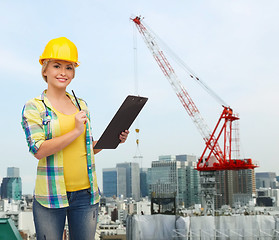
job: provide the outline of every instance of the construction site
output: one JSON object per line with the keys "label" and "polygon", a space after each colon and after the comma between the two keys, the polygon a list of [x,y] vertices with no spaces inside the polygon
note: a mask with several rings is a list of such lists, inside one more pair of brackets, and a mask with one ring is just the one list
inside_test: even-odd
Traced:
{"label": "construction site", "polygon": [[[256,191],[255,174],[254,170],[259,166],[250,158],[241,158],[239,142],[239,117],[229,105],[203,82],[179,57],[175,56],[177,61],[185,71],[188,78],[195,81],[200,85],[214,98],[219,102],[222,109],[222,113],[217,119],[217,123],[212,131],[210,129],[184,86],[177,76],[175,71],[171,64],[157,42],[158,37],[145,24],[141,16],[136,16],[131,18],[160,69],[165,77],[169,82],[173,90],[189,116],[200,133],[205,145],[204,149],[199,157],[196,169],[200,174],[201,195],[203,212],[202,216],[196,217],[188,217],[159,215],[147,216],[128,216],[127,233],[128,239],[279,239],[279,234],[278,215],[270,216],[262,216],[251,214],[255,216],[242,216],[237,214],[234,216],[219,216],[219,210],[223,206],[229,206],[234,207],[235,202],[248,206],[255,197]],[[155,202],[160,205],[169,204],[174,204],[172,215],[177,215],[175,201],[169,197],[161,197],[155,193],[150,203]]]}
{"label": "construction site", "polygon": [[[139,32],[142,36],[147,46],[160,68],[172,87],[180,101],[200,133],[205,143],[205,147],[198,161],[196,169],[200,172],[201,180],[201,193],[203,197],[203,205],[209,214],[215,208],[220,208],[221,205],[231,205],[232,194],[239,193],[246,194],[250,192],[245,192],[245,186],[238,188],[238,183],[241,178],[244,170],[251,172],[251,181],[253,181],[254,169],[258,166],[253,163],[251,159],[240,159],[238,124],[239,118],[228,105],[207,86],[184,64],[183,65],[188,73],[188,77],[195,80],[208,90],[211,95],[216,97],[222,104],[223,110],[213,131],[211,131],[205,121],[194,102],[181,82],[178,78],[170,63],[157,43],[155,38],[147,28],[143,24],[140,17],[136,17],[132,19],[135,24]],[[222,191],[224,184],[234,184],[229,186],[230,192],[226,192]],[[249,191],[255,193],[255,184],[253,189],[249,189]]]}
{"label": "construction site", "polygon": [[[273,110],[279,101],[278,61],[279,21],[279,0],[219,1],[100,1],[96,0],[72,1],[1,1],[1,27],[0,50],[1,54],[2,122],[0,184],[0,240],[5,229],[20,239],[37,239],[40,233],[33,209],[35,195],[40,204],[54,209],[65,208],[69,202],[67,188],[72,182],[80,186],[68,190],[75,192],[90,187],[90,205],[99,203],[98,214],[94,213],[94,222],[98,224],[94,239],[134,240],[209,239],[260,239],[279,240],[279,181],[278,162],[279,150],[278,125],[279,111]],[[105,149],[95,156],[94,142],[99,140],[127,95],[148,98],[148,101],[129,129],[129,137],[122,136],[122,142],[117,148]],[[70,231],[75,228],[74,233],[83,235],[91,222],[74,217],[75,222],[53,217],[40,223],[46,230],[45,238],[54,233],[57,221],[65,225],[62,239],[70,239]],[[61,38],[70,40],[67,45],[76,53],[68,59],[46,54],[44,50],[50,41]],[[55,144],[48,148],[47,144],[59,135],[65,135],[62,127],[76,135],[80,133],[72,147],[63,148]],[[75,116],[71,115],[71,126],[63,119],[69,116],[63,110],[70,108],[78,115],[82,110],[86,110],[85,132],[76,131]],[[70,77],[56,77],[47,72],[47,65],[57,61],[64,64],[51,70],[62,73],[63,68]],[[55,147],[55,151],[37,158],[40,145],[48,151]],[[53,97],[52,101],[41,101],[43,97]],[[69,181],[74,172],[77,180]],[[24,116],[24,109],[29,111],[28,116]],[[57,52],[62,46],[58,48],[48,48]],[[75,161],[76,154],[82,161]],[[60,144],[69,144],[62,139]],[[31,122],[25,125],[27,117]],[[60,112],[59,118],[55,111]]]}

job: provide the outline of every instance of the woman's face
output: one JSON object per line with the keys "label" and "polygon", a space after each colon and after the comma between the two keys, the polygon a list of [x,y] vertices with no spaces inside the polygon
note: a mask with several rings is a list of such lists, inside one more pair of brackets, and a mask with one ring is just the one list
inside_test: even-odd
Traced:
{"label": "woman's face", "polygon": [[72,80],[74,76],[74,67],[72,63],[67,61],[59,60],[50,60],[44,73],[42,74],[47,77],[47,82],[49,87],[60,88],[65,88],[69,85]]}

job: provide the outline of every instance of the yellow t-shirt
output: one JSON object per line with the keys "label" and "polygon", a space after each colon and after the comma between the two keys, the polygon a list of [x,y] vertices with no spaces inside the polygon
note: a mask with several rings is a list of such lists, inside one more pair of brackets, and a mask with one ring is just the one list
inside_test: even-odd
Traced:
{"label": "yellow t-shirt", "polygon": [[[66,191],[70,192],[77,191],[85,189],[90,188],[90,184],[87,172],[86,146],[85,139],[86,136],[85,133],[86,128],[84,126],[84,132],[77,138],[73,142],[63,149],[63,158],[64,176],[66,188]],[[54,109],[56,114],[57,114],[60,126],[61,136],[69,132],[75,128],[75,117],[76,113],[70,115],[66,115],[62,113],[55,109]]]}

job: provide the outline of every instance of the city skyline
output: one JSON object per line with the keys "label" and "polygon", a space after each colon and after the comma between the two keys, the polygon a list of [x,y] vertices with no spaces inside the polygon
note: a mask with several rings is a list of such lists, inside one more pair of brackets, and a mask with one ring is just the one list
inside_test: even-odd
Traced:
{"label": "city skyline", "polygon": [[[37,62],[45,45],[51,38],[66,36],[78,46],[80,64],[76,72],[76,77],[68,88],[69,93],[73,88],[77,96],[85,99],[91,111],[94,138],[98,139],[127,95],[137,94],[150,98],[130,130],[130,135],[126,143],[113,150],[104,150],[96,155],[96,164],[98,183],[102,188],[102,169],[124,161],[131,162],[139,150],[143,158],[137,160],[141,167],[147,167],[161,155],[191,154],[199,157],[205,145],[201,136],[152,57],[130,19],[131,15],[141,15],[148,26],[182,59],[186,62],[203,81],[231,106],[240,117],[240,133],[242,157],[251,158],[261,166],[256,171],[266,172],[278,169],[277,164],[279,154],[278,123],[279,112],[273,110],[272,106],[279,102],[278,62],[279,18],[277,11],[279,2],[274,0],[267,2],[249,0],[244,2],[237,1],[171,2],[164,0],[159,3],[145,0],[134,2],[75,1],[24,2],[17,0],[12,2],[0,2],[0,19],[6,23],[1,25],[0,53],[1,91],[0,101],[1,111],[0,122],[2,129],[0,154],[1,160],[0,178],[5,177],[7,167],[12,166],[20,168],[23,185],[23,193],[33,193],[36,172],[37,160],[28,151],[25,137],[20,125],[22,108],[26,101],[39,95],[46,87],[41,75],[41,65]],[[185,79],[174,63],[174,67],[184,85],[211,129],[213,129],[222,110],[222,106],[218,105],[195,83]],[[138,87],[136,87],[134,63],[137,62],[137,71]],[[139,136],[135,131],[135,127],[140,129]],[[133,57],[137,48],[137,61]],[[136,142],[139,137],[139,149]],[[137,42],[136,49],[133,42]]]}
{"label": "city skyline", "polygon": [[[117,169],[116,164],[113,166],[108,166],[102,169],[102,178],[99,177],[98,179],[98,183],[101,190],[102,192],[103,190],[103,176],[104,170],[107,171],[114,171]],[[277,180],[278,177],[279,179],[279,176],[276,171],[257,171],[259,172],[255,172],[255,178],[259,173],[258,178],[260,179],[261,174],[266,174],[263,176],[270,174],[274,175],[276,176],[274,181],[274,185]],[[161,155],[155,160],[153,160],[154,162],[159,161],[165,158],[168,159],[172,156],[174,160],[176,156],[179,160],[179,156],[184,156],[182,155],[190,156],[194,158],[196,156],[192,155],[184,154],[181,154],[177,155]],[[24,181],[22,179],[22,194],[33,194],[34,188],[33,190],[32,186],[27,187],[24,185]],[[139,165],[140,168],[138,169],[142,170],[143,169],[147,170],[152,168],[152,162],[151,162],[149,167],[142,167]],[[0,185],[3,178],[8,177],[8,174],[4,175],[6,176],[0,177]],[[7,166],[6,173],[9,168],[18,168],[14,166],[9,166],[8,168]],[[124,161],[126,162],[119,162],[119,164],[128,163],[134,163],[132,162],[130,162]],[[26,189],[31,189],[31,191],[27,192],[23,190]],[[100,182],[100,179],[102,179],[102,182]],[[134,162],[135,163],[136,163],[140,164],[138,162]],[[23,178],[20,175],[21,179]]]}

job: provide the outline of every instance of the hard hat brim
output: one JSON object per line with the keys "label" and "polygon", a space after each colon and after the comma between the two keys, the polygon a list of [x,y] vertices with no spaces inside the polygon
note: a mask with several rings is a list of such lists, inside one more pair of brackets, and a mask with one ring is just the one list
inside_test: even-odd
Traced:
{"label": "hard hat brim", "polygon": [[46,60],[54,59],[52,60],[56,59],[54,60],[60,60],[70,62],[76,65],[74,66],[77,67],[80,65],[80,62],[74,62],[67,59],[63,59],[53,58],[40,58],[39,61],[40,64],[43,65],[43,62]]}

